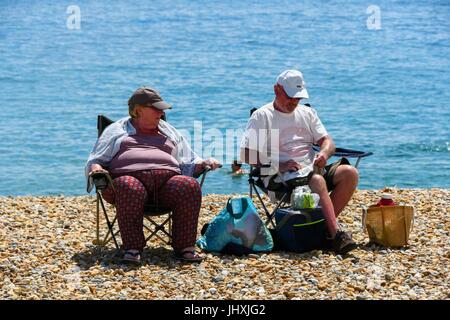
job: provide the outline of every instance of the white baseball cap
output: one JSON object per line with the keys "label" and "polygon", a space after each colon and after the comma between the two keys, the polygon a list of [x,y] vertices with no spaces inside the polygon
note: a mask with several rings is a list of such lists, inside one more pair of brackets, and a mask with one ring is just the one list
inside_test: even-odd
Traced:
{"label": "white baseball cap", "polygon": [[300,71],[296,70],[286,70],[281,73],[277,78],[277,83],[282,86],[287,95],[292,98],[310,98],[306,89],[306,84],[304,80],[303,75]]}

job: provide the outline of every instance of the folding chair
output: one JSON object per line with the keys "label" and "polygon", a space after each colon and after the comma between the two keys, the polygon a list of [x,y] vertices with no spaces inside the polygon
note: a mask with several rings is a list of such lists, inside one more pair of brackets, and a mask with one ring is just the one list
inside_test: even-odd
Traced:
{"label": "folding chair", "polygon": [[[269,190],[264,185],[261,174],[261,168],[266,168],[270,167],[270,164],[266,164],[258,167],[251,166],[249,177],[249,188],[250,198],[253,198],[253,191],[254,191],[261,204],[266,215],[267,216],[266,225],[270,224],[275,228],[273,218],[277,209],[290,207],[290,196],[295,187],[283,186],[275,190]],[[373,154],[374,153],[341,148],[337,148],[334,154],[333,157],[357,158],[354,168],[357,168],[361,160],[362,159]],[[264,202],[258,189],[262,192],[266,194],[270,191],[276,192],[278,201],[275,204],[275,208],[270,212]],[[316,152],[320,151],[320,147],[314,144],[313,148]],[[250,116],[258,109],[252,108],[250,111]],[[306,107],[311,107],[311,104],[305,104]]]}
{"label": "folding chair", "polygon": [[[100,191],[106,189],[109,185],[113,186],[113,182],[111,177],[109,174],[101,173],[95,173],[92,176],[96,192],[96,238],[92,243],[99,246],[106,246],[112,239],[117,250],[120,248],[116,237],[120,234],[120,230],[114,231],[115,224],[117,220],[116,213],[111,221],[108,214]],[[144,222],[144,228],[149,234],[146,238],[146,242],[150,240],[154,237],[158,238],[166,244],[170,245],[172,241],[172,213],[170,209],[162,207],[150,202],[149,202],[144,205],[144,219],[150,223],[146,225]],[[98,115],[97,120],[97,124],[98,138],[100,136],[106,127],[115,122],[103,115]],[[100,207],[103,212],[108,230],[103,239],[100,239]],[[212,168],[206,167],[204,171],[197,178],[201,177],[200,187],[202,187],[207,173]],[[161,222],[156,221],[156,217],[161,217],[164,215],[168,216]],[[161,118],[166,121],[166,115],[164,114]]]}

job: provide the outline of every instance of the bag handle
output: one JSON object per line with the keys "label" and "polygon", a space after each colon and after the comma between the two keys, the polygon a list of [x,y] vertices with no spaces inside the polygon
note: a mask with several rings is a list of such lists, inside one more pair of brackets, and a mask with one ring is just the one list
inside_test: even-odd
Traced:
{"label": "bag handle", "polygon": [[361,207],[363,212],[362,217],[362,230],[364,234],[366,231],[366,224],[367,214],[368,208],[365,206],[363,206]]}
{"label": "bag handle", "polygon": [[410,228],[408,230],[407,226],[406,221],[405,207],[403,207],[403,215],[405,227],[405,243],[407,243],[408,237],[411,233],[413,229],[414,225],[415,219],[416,210],[415,207],[412,207],[413,211]]}
{"label": "bag handle", "polygon": [[[244,213],[247,209],[248,205],[247,201],[249,201],[245,198],[237,198],[233,199],[230,197],[227,202],[226,209],[227,207],[227,212],[235,219],[240,219],[243,215]],[[239,209],[236,208],[236,206],[233,206],[233,202],[237,202],[235,201],[239,201]]]}

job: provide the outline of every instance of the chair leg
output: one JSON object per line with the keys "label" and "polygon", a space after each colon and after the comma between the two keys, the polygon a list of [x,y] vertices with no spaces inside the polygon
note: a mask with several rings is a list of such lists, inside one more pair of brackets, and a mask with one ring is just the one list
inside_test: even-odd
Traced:
{"label": "chair leg", "polygon": [[[172,242],[172,213],[170,213],[167,219],[163,222],[159,224],[154,221],[149,217],[145,216],[146,220],[150,222],[154,227],[153,231],[151,228],[150,228],[144,225],[145,229],[149,231],[150,235],[146,238],[146,241],[148,241],[153,237],[155,236],[166,244],[171,246]],[[164,239],[163,237],[158,234],[158,232],[162,232],[166,235],[167,239]],[[166,223],[168,226],[168,232],[165,228]]]}
{"label": "chair leg", "polygon": [[251,188],[253,188],[266,214],[267,218],[266,225],[270,222],[275,229],[275,225],[273,221],[272,220],[271,214],[264,203],[264,202],[261,197],[261,196],[256,187],[254,183],[250,183]]}
{"label": "chair leg", "polygon": [[265,221],[266,226],[268,226],[270,222],[275,229],[275,224],[273,220],[275,213],[282,205],[285,201],[286,198],[289,193],[290,192],[285,192],[282,197],[280,201],[279,200],[275,208],[272,212],[269,212],[256,186],[254,183],[250,183],[251,188],[253,188],[266,214],[267,218],[266,223]]}
{"label": "chair leg", "polygon": [[358,157],[357,162],[356,160],[355,168],[358,168],[359,162],[360,164],[361,157]]}
{"label": "chair leg", "polygon": [[93,243],[96,245],[100,245],[100,229],[99,220],[100,214],[99,209],[100,211],[99,204],[99,195],[97,192],[96,199],[96,238]]}
{"label": "chair leg", "polygon": [[168,224],[169,234],[168,239],[169,237],[168,245],[172,245],[172,233],[173,235],[172,230],[172,213],[169,214],[169,219]]}
{"label": "chair leg", "polygon": [[288,193],[287,191],[283,196],[281,200],[280,200],[275,208],[270,215],[270,220],[273,226],[275,227],[275,226],[272,219],[273,219],[273,218],[275,214],[275,213],[282,204],[283,202],[284,204],[284,199],[285,199]]}
{"label": "chair leg", "polygon": [[[110,232],[116,248],[118,250],[120,249],[116,239],[115,234],[113,228],[114,224],[116,220],[116,216],[114,219],[114,221],[112,224],[110,221],[108,215],[107,215],[105,206],[102,198],[99,192],[100,191],[97,191],[98,201],[100,202],[106,221],[108,228],[109,231],[108,232],[107,237],[109,233]],[[107,242],[104,242],[103,245],[106,245]],[[105,239],[106,241],[106,236]]]}
{"label": "chair leg", "polygon": [[[104,242],[105,244],[109,243],[113,238],[111,233],[111,237],[110,237],[106,237],[108,236],[109,236],[110,232],[108,232],[107,236],[106,235]],[[120,233],[119,229],[118,232],[117,230],[114,234],[114,236],[118,236]],[[118,248],[116,245],[116,249],[119,250],[120,245]]]}

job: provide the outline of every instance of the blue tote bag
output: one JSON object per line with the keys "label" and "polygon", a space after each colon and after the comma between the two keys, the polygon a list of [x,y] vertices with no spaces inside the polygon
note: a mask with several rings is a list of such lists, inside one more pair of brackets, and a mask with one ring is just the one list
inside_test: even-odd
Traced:
{"label": "blue tote bag", "polygon": [[249,197],[228,199],[226,207],[210,222],[204,234],[197,240],[196,244],[202,249],[206,251],[227,253],[230,254],[246,254],[254,252],[270,252],[273,248],[273,240],[269,231],[259,216],[256,208]]}

